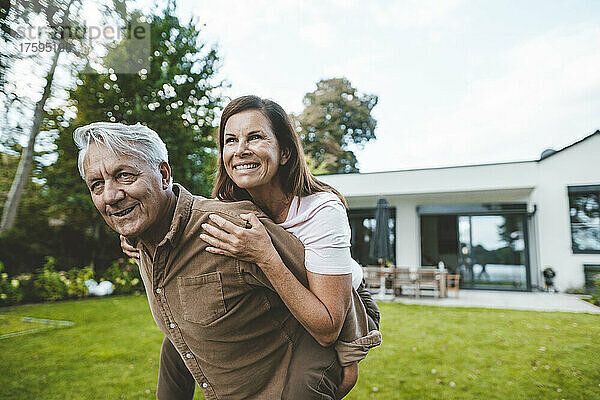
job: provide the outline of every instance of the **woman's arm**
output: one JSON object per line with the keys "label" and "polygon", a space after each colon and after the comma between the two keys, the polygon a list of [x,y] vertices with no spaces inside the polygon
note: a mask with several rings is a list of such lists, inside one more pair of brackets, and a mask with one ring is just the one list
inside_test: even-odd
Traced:
{"label": "woman's arm", "polygon": [[306,271],[310,290],[302,285],[284,264],[273,245],[269,235],[255,214],[241,214],[241,218],[250,223],[251,229],[242,228],[216,215],[211,215],[210,219],[216,226],[209,224],[203,225],[204,233],[200,237],[209,244],[207,251],[232,257],[245,261],[255,263],[260,267],[292,314],[322,346],[330,346],[336,341],[342,327],[350,303],[352,283],[351,274],[337,275],[324,275]]}

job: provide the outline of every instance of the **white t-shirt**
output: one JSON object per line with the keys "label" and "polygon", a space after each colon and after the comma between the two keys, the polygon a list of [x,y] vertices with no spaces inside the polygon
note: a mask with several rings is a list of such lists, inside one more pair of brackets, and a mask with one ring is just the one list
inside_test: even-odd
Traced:
{"label": "white t-shirt", "polygon": [[301,198],[294,197],[290,206],[286,220],[279,225],[299,239],[305,247],[305,268],[314,273],[332,275],[352,274],[352,283],[354,288],[358,288],[363,278],[363,273],[359,264],[351,258],[350,245],[351,232],[345,208],[340,199],[334,193],[326,192],[321,192]]}

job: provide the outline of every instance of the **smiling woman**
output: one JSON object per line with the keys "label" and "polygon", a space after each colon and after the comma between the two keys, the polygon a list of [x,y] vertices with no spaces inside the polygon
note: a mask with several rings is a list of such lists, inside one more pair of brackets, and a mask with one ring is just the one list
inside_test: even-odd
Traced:
{"label": "smiling woman", "polygon": [[[361,343],[367,348],[381,343],[378,330],[379,312],[367,291],[361,291],[362,269],[350,256],[350,231],[343,197],[337,190],[315,178],[308,169],[299,139],[287,114],[276,102],[254,96],[244,96],[234,100],[224,109],[219,130],[219,166],[213,195],[221,200],[230,201],[248,199],[258,205],[277,223],[300,240],[305,247],[305,259],[309,288],[302,286],[281,261],[260,221],[252,214],[241,215],[250,228],[242,230],[216,215],[211,218],[214,225],[206,224],[201,238],[209,244],[208,251],[255,263],[261,268],[277,292],[294,316],[321,345],[329,346],[338,340],[354,288],[365,295],[361,299],[369,313],[368,329],[377,332]],[[337,396],[342,398],[357,381],[357,359],[343,363],[344,379]],[[302,379],[290,372],[288,390],[293,390],[293,386],[306,384]],[[338,342],[336,348],[344,347]]]}

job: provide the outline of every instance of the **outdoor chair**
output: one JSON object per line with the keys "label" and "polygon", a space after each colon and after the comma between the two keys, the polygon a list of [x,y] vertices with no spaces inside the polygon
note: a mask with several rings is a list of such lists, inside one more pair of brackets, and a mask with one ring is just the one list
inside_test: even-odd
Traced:
{"label": "outdoor chair", "polygon": [[365,286],[367,290],[373,294],[379,293],[381,289],[381,267],[377,266],[368,266],[363,268],[363,277],[365,282]]}
{"label": "outdoor chair", "polygon": [[460,274],[450,274],[446,276],[447,291],[454,290],[455,294],[455,297],[458,298],[459,294],[459,290]]}
{"label": "outdoor chair", "polygon": [[393,283],[392,287],[393,287],[395,297],[396,296],[405,295],[409,293],[415,296],[415,298],[418,298],[420,293],[419,282],[417,273],[411,271],[407,268],[396,268],[394,272]]}
{"label": "outdoor chair", "polygon": [[440,292],[440,276],[435,269],[431,269],[419,269],[418,272],[419,290],[419,294],[421,294],[425,291],[431,291],[435,298],[439,298]]}

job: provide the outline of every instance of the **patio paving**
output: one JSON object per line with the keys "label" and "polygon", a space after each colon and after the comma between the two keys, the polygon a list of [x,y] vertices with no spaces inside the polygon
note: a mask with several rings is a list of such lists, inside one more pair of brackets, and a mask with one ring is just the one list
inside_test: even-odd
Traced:
{"label": "patio paving", "polygon": [[392,301],[408,304],[416,304],[455,307],[473,307],[541,311],[552,311],[584,313],[600,314],[600,307],[597,307],[581,299],[575,295],[560,293],[532,292],[513,292],[497,291],[475,290],[460,290],[458,299],[454,297],[454,293],[449,293],[449,297],[445,298],[436,299],[431,296],[423,296],[418,299],[404,296],[394,298]]}

